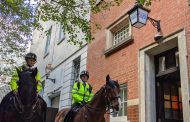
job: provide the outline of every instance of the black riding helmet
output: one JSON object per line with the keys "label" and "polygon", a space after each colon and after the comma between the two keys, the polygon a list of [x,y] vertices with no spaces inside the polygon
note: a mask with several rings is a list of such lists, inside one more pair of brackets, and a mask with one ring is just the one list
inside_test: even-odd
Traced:
{"label": "black riding helmet", "polygon": [[25,57],[26,62],[28,59],[34,59],[36,62],[37,58],[36,54],[29,52],[31,53],[26,54]]}
{"label": "black riding helmet", "polygon": [[80,77],[80,78],[84,75],[86,75],[89,79],[89,72],[87,70],[83,70],[82,72],[81,70]]}

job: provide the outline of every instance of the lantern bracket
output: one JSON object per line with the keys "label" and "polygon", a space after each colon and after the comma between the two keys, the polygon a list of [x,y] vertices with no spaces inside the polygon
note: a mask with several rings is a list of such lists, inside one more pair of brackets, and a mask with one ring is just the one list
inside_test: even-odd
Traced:
{"label": "lantern bracket", "polygon": [[157,31],[160,32],[161,31],[160,20],[156,20],[150,17],[148,17],[148,19],[155,28],[157,28]]}

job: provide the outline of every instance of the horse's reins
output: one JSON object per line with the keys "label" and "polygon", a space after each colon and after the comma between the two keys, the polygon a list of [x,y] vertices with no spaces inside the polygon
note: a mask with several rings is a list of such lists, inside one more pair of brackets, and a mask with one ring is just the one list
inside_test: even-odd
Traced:
{"label": "horse's reins", "polygon": [[[106,106],[105,107],[107,108],[106,111],[107,114],[111,114],[115,112],[109,112],[110,109],[114,107],[113,106],[111,102],[111,101],[117,99],[115,98],[120,98],[120,96],[116,96],[114,97],[110,100],[111,99],[107,96],[108,94],[106,88],[107,86],[104,85],[102,88],[105,92],[105,96],[106,104],[105,102]],[[94,108],[86,104],[84,105],[87,109],[88,110],[95,110],[93,111],[98,112],[102,110],[103,109],[98,108]],[[98,94],[94,94],[96,95],[100,94],[100,92],[96,93]]]}
{"label": "horse's reins", "polygon": [[[17,96],[19,95],[15,95],[14,100],[13,98],[14,105],[16,109],[19,113],[20,114],[24,113],[25,111],[24,110],[24,106],[21,101],[19,97]],[[37,99],[35,103],[32,108],[32,112],[36,112],[36,111],[40,106],[40,101],[38,97],[39,96],[35,96],[37,97]],[[19,107],[20,108],[17,107],[16,102],[18,103]]]}

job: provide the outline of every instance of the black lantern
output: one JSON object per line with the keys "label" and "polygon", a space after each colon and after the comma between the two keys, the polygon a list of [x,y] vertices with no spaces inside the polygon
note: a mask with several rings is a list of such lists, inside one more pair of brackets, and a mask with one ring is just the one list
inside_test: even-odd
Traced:
{"label": "black lantern", "polygon": [[133,26],[137,28],[141,28],[142,27],[146,24],[148,16],[149,10],[142,7],[144,6],[137,4],[132,8],[132,9],[128,11],[129,16],[132,26]]}
{"label": "black lantern", "polygon": [[156,20],[149,17],[148,18],[148,13],[151,11],[147,9],[137,3],[136,5],[135,3],[135,6],[127,12],[129,15],[130,20],[132,25],[133,26],[137,28],[140,28],[144,26],[145,24],[146,26],[147,19],[151,22],[154,27],[157,28],[158,33],[155,35],[154,39],[157,41],[161,39],[163,37],[161,33],[160,20]]}

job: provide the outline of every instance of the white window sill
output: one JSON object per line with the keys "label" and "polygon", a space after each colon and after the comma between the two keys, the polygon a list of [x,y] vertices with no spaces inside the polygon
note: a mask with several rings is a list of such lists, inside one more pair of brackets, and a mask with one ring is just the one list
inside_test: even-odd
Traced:
{"label": "white window sill", "polygon": [[119,117],[110,117],[110,122],[130,122],[128,121],[127,120],[127,116],[121,116]]}
{"label": "white window sill", "polygon": [[113,53],[128,45],[129,43],[133,41],[133,36],[129,36],[126,40],[119,43],[115,45],[104,51],[104,55],[107,56],[108,56]]}

